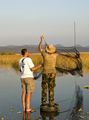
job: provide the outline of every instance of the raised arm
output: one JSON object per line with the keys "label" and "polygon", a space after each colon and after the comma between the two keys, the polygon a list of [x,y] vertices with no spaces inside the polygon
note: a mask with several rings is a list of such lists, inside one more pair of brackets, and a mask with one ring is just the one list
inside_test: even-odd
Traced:
{"label": "raised arm", "polygon": [[41,40],[39,44],[39,47],[38,48],[41,53],[43,50],[41,46],[42,46],[43,38],[43,36],[41,36]]}

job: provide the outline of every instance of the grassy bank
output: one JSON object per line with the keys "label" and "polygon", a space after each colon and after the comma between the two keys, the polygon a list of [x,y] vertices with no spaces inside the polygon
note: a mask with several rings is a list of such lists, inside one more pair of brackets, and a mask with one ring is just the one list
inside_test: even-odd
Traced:
{"label": "grassy bank", "polygon": [[[20,58],[22,58],[22,55],[18,54],[14,55],[0,55],[0,66],[7,66],[12,67],[16,69],[18,69],[19,68],[18,63]],[[36,66],[42,63],[42,58],[40,54],[29,54],[29,56],[32,60],[35,65]]]}
{"label": "grassy bank", "polygon": [[[18,69],[18,63],[19,59],[23,56],[19,54],[15,54],[17,55],[0,55],[0,65],[2,65],[6,66],[4,65],[8,66],[13,67],[17,69]],[[73,62],[74,61],[69,58],[66,58],[60,55],[59,56],[57,60],[57,66],[58,66],[62,67],[60,66],[65,67],[63,66],[70,67],[71,68],[72,66],[72,68],[75,67],[76,64]],[[83,69],[84,70],[88,70],[89,68],[89,56],[88,58],[89,54],[89,53],[81,53],[80,56],[82,61]],[[42,63],[42,58],[41,54],[29,54],[29,56],[32,60],[35,65],[36,66]]]}

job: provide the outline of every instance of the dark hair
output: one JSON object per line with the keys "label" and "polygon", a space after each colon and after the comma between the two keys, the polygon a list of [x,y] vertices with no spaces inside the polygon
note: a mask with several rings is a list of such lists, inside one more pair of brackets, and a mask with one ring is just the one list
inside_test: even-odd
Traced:
{"label": "dark hair", "polygon": [[27,51],[27,49],[22,49],[21,52],[22,56],[23,54],[24,56]]}

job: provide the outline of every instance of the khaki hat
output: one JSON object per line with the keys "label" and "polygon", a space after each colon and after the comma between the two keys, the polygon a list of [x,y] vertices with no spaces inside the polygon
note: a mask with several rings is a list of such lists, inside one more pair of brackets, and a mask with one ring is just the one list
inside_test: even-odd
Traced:
{"label": "khaki hat", "polygon": [[52,53],[56,51],[56,49],[52,44],[48,46],[46,46],[46,51],[50,53]]}

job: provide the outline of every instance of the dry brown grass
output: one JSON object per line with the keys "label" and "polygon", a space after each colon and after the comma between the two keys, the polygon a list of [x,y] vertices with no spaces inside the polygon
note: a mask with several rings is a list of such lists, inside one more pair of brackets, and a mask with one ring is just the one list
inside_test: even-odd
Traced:
{"label": "dry brown grass", "polygon": [[[17,55],[0,55],[0,65],[8,65],[12,67],[17,67],[18,70],[18,63],[19,59],[23,56],[19,54],[15,54]],[[71,68],[75,67],[75,64],[71,59],[63,57],[60,55],[59,56],[57,60],[57,66],[61,66],[64,67],[62,66],[71,67],[69,68],[73,67]],[[83,69],[84,70],[88,70],[89,68],[89,59],[88,55],[89,57],[89,53],[80,53],[80,57],[82,61]],[[29,56],[32,60],[35,65],[36,66],[42,63],[43,59],[42,61],[42,57],[41,54],[29,54]]]}
{"label": "dry brown grass", "polygon": [[81,53],[80,55],[81,61],[82,59],[83,70],[88,70],[89,68],[89,53]]}

